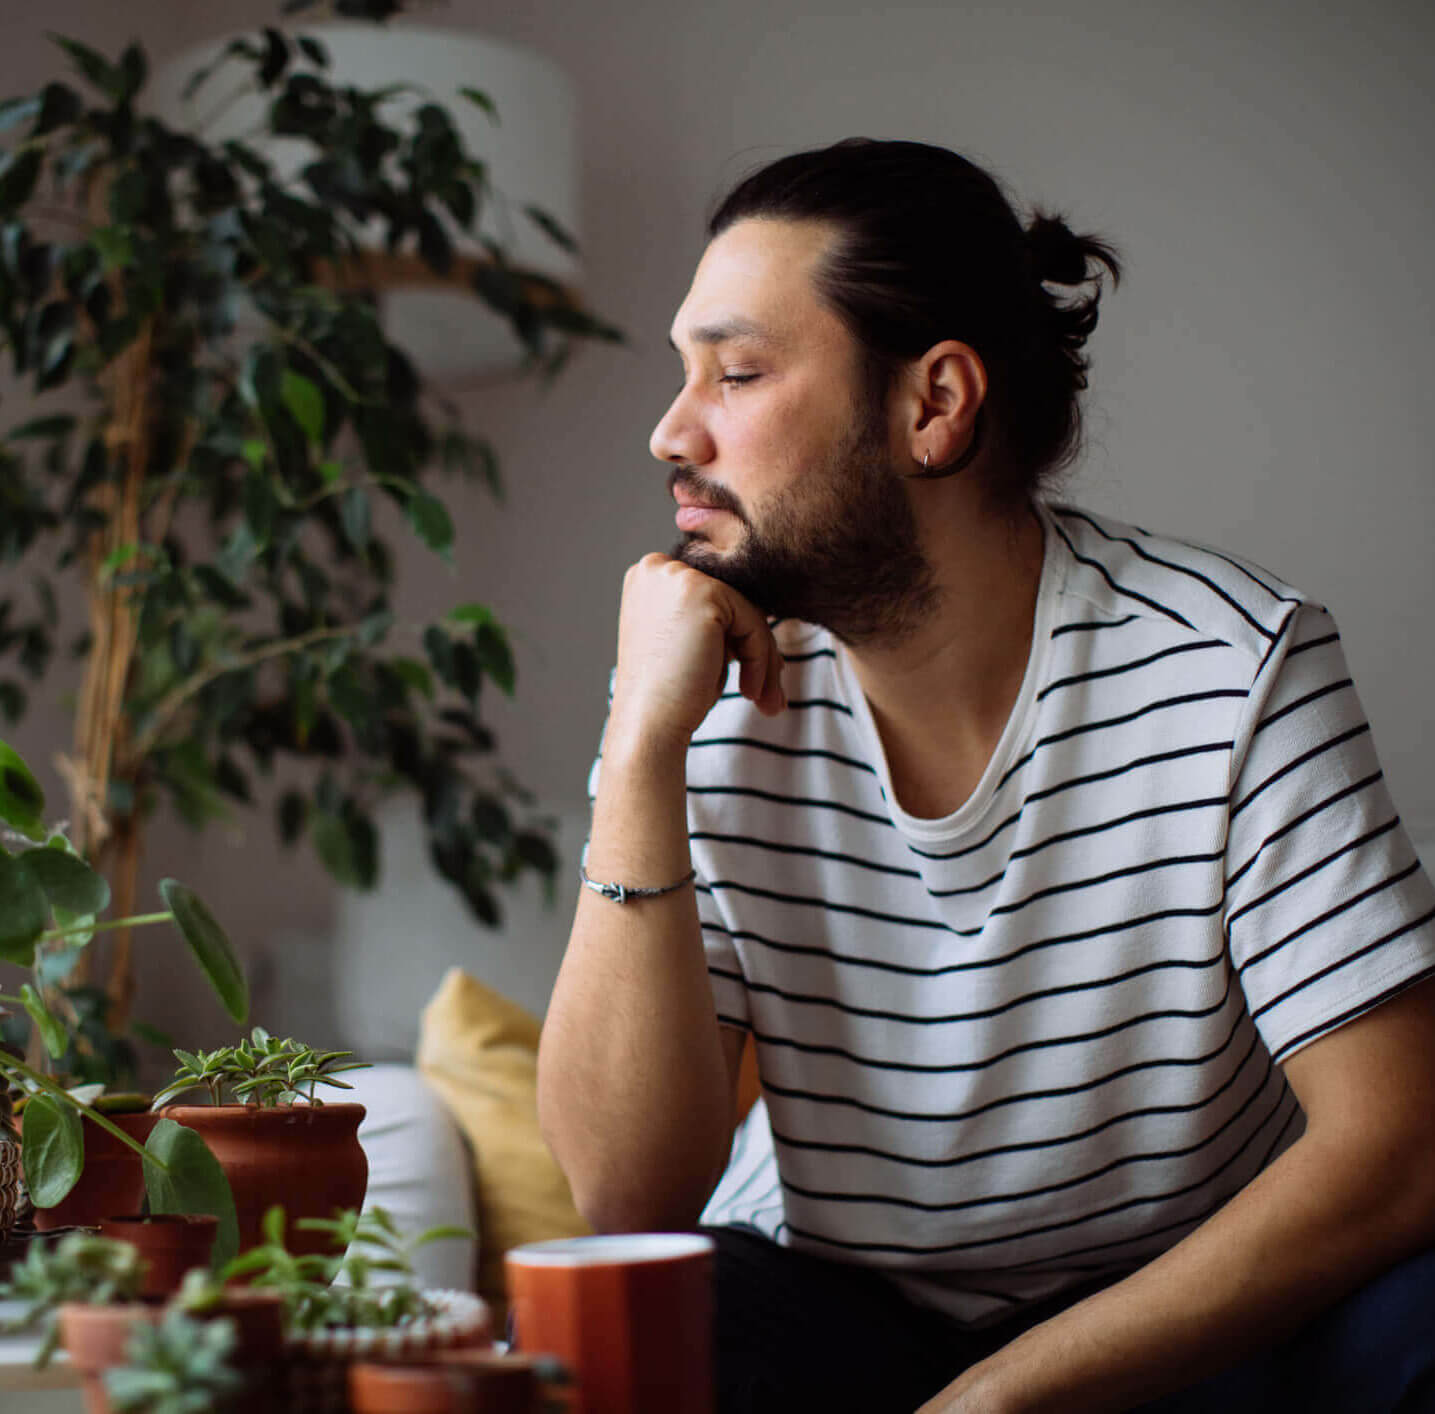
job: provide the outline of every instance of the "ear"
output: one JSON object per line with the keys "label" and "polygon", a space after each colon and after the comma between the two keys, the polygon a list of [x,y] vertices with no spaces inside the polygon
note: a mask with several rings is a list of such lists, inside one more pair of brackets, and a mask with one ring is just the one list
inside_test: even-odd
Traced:
{"label": "ear", "polygon": [[969,346],[952,339],[934,345],[910,366],[902,402],[903,432],[912,461],[932,473],[958,460],[972,448],[978,414],[987,394],[987,374],[980,356]]}

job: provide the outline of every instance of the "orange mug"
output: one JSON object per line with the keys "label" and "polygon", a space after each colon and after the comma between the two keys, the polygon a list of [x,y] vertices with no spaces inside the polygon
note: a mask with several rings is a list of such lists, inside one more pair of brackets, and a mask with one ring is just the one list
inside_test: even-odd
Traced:
{"label": "orange mug", "polygon": [[515,1349],[557,1356],[573,1379],[569,1414],[713,1414],[715,1403],[712,1342],[713,1314],[712,1240],[692,1233],[606,1234],[529,1244],[510,1249],[505,1259]]}

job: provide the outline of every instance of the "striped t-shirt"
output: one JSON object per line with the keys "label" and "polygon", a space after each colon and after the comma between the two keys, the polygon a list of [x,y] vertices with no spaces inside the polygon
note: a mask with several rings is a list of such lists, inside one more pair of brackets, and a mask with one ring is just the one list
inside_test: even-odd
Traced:
{"label": "striped t-shirt", "polygon": [[753,1033],[771,1128],[773,1184],[750,1153],[719,1194],[722,1215],[817,1254],[885,1267],[909,1294],[971,1323],[999,1319],[1026,1302],[1142,1264],[1187,1234],[1299,1136],[1303,1115],[1274,1062],[1435,970],[1435,894],[1394,811],[1330,615],[1252,565],[1060,506],[1044,507],[1045,555],[1028,670],[1005,731],[974,794],[946,819],[914,819],[896,804],[874,722],[844,653],[823,629],[779,624],[788,710],[766,719],[737,693],[735,671],[687,756],[689,817],[703,933],[719,1022]]}

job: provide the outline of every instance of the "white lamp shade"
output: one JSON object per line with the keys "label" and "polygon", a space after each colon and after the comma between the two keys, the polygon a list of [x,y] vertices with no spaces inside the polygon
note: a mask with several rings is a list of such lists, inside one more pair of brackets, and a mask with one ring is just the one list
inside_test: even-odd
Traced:
{"label": "white lamp shade", "polygon": [[[579,273],[575,258],[545,235],[523,210],[536,205],[576,237],[577,187],[573,92],[565,76],[551,61],[521,47],[460,30],[336,23],[302,27],[328,50],[327,82],[370,90],[404,82],[420,92],[396,94],[385,106],[387,121],[405,131],[409,114],[426,102],[439,102],[450,114],[470,153],[486,165],[489,184],[476,226],[479,233],[502,244],[514,265],[573,286]],[[471,293],[417,285],[386,288],[382,293],[385,330],[427,377],[490,374],[517,366],[524,351],[508,325]],[[297,172],[312,156],[312,145],[295,139],[254,138],[273,93],[236,92],[250,66],[239,61],[220,68],[187,100],[182,93],[192,74],[219,54],[231,39],[226,36],[188,50],[158,67],[147,89],[149,109],[169,125],[198,133],[208,143],[241,137],[270,161],[281,181]],[[459,230],[442,212],[459,256],[483,254],[478,242]],[[466,86],[490,97],[499,121],[459,93]],[[376,223],[371,244],[381,249],[382,225]]]}

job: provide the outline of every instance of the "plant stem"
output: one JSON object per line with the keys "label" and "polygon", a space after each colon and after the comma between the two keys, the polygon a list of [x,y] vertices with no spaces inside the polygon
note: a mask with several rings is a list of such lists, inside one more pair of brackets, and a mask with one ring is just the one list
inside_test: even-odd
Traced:
{"label": "plant stem", "polygon": [[105,931],[123,928],[128,928],[173,920],[174,916],[172,912],[167,911],[160,913],[132,916],[103,923],[78,925],[65,929],[46,930],[37,942],[56,941],[74,934]]}
{"label": "plant stem", "polygon": [[0,1052],[0,1072],[13,1077],[22,1077],[49,1096],[74,1109],[84,1117],[107,1131],[141,1156],[144,1161],[151,1163],[167,1174],[170,1167],[105,1116],[91,1107],[80,1103],[55,1081],[10,1055]]}
{"label": "plant stem", "polygon": [[346,625],[314,629],[287,639],[272,641],[224,663],[210,666],[177,686],[158,703],[152,715],[152,724],[131,747],[131,753],[137,760],[146,758],[174,714],[192,697],[211,681],[228,673],[240,671],[272,658],[299,651],[313,643],[332,638],[354,635],[358,626]]}

